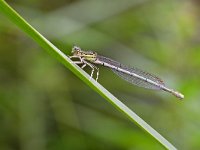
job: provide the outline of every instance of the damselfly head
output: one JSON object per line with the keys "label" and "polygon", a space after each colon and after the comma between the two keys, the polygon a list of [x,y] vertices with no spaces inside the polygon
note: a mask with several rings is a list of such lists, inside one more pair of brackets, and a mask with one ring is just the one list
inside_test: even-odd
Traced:
{"label": "damselfly head", "polygon": [[77,53],[81,51],[81,48],[77,46],[73,46],[71,53],[73,53],[71,54]]}

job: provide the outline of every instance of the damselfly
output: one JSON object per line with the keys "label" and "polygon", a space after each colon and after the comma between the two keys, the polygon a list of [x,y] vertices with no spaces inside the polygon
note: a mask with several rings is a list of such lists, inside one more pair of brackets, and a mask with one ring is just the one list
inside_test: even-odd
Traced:
{"label": "damselfly", "polygon": [[90,51],[83,51],[80,47],[76,46],[75,45],[72,49],[72,53],[73,55],[69,57],[71,58],[75,58],[80,59],[77,61],[73,61],[73,63],[78,64],[82,64],[81,68],[88,66],[92,69],[90,78],[91,76],[91,79],[96,68],[97,73],[96,77],[96,81],[97,81],[99,74],[99,68],[96,66],[94,65],[101,65],[109,68],[115,73],[123,79],[131,83],[140,87],[157,90],[162,90],[170,93],[177,97],[177,98],[182,99],[184,98],[184,95],[172,89],[166,87],[164,83],[161,79],[156,76],[146,72],[134,67],[129,67],[111,59],[97,54],[96,52]]}

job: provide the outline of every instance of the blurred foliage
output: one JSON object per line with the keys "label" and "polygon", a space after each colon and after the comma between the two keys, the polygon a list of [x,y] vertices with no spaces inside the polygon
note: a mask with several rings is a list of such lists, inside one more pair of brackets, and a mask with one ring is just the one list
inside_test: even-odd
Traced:
{"label": "blurred foliage", "polygon": [[[84,49],[91,49],[101,54],[112,58],[126,64],[137,67],[162,77],[168,86],[181,91],[186,97],[181,102],[169,94],[144,89],[133,86],[122,80],[107,69],[100,67],[100,77],[99,82],[131,108],[140,116],[179,149],[200,149],[199,117],[200,113],[200,95],[199,91],[200,85],[199,77],[200,73],[199,16],[199,2],[192,0],[124,0],[107,1],[87,0],[50,1],[44,0],[17,0],[8,2],[35,27],[65,53],[69,55],[73,44],[77,44]],[[72,150],[97,149],[163,149],[154,140],[123,116],[102,98],[83,83],[73,74],[41,49],[38,45],[0,14],[0,122],[0,149],[9,150],[13,149],[36,150],[47,150],[68,149]]]}

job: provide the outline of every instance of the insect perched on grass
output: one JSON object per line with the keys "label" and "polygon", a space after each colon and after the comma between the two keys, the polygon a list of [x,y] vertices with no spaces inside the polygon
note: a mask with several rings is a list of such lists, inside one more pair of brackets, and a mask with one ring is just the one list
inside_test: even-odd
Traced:
{"label": "insect perched on grass", "polygon": [[90,78],[91,77],[92,79],[95,68],[97,72],[96,81],[98,80],[99,72],[99,68],[96,66],[94,65],[101,65],[109,68],[115,73],[123,79],[131,83],[140,87],[157,90],[162,90],[170,93],[177,97],[177,98],[182,99],[184,98],[184,95],[172,89],[166,87],[164,83],[161,79],[156,76],[141,70],[134,67],[129,67],[122,64],[109,58],[99,55],[95,52],[91,51],[83,51],[80,47],[76,46],[75,45],[72,49],[72,53],[73,55],[69,57],[72,58],[76,58],[80,59],[77,61],[73,61],[73,63],[78,64],[82,64],[82,69],[87,66],[88,66],[92,69]]}

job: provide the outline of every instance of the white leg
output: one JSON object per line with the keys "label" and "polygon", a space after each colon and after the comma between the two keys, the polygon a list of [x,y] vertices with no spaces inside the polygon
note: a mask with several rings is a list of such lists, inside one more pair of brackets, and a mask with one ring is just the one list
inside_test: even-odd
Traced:
{"label": "white leg", "polygon": [[70,60],[72,58],[77,58],[81,60],[79,61],[74,61],[71,63],[79,64],[83,64],[81,68],[82,68],[82,69],[88,65],[92,70],[91,72],[90,79],[92,78],[94,73],[95,69],[97,70],[96,79],[97,82],[99,75],[99,68],[98,68],[94,65],[86,61],[82,58],[78,56],[69,56]]}
{"label": "white leg", "polygon": [[79,56],[69,56],[70,59],[75,58],[77,58],[81,61],[73,61],[73,59],[71,63],[79,64],[83,64],[82,58]]}
{"label": "white leg", "polygon": [[75,61],[71,60],[74,61],[70,63],[80,64],[82,64],[78,62],[82,62],[82,58],[79,56],[69,56],[70,59],[75,58],[77,58],[81,61]]}
{"label": "white leg", "polygon": [[82,64],[84,65],[80,68],[84,69],[82,68],[86,67],[87,64]]}
{"label": "white leg", "polygon": [[99,68],[94,65],[92,65],[95,70],[96,68],[97,72],[96,77],[96,82],[98,80],[99,72]]}
{"label": "white leg", "polygon": [[72,58],[77,58],[82,59],[78,56],[69,56],[70,60]]}
{"label": "white leg", "polygon": [[83,68],[87,65],[92,69],[90,78],[94,77],[93,76],[94,70],[96,69],[97,70],[96,79],[97,82],[99,75],[99,68],[98,68],[94,65],[84,60],[83,59],[83,63],[86,64],[81,67]]}
{"label": "white leg", "polygon": [[97,68],[97,72],[96,81],[98,80],[99,74],[99,68]]}
{"label": "white leg", "polygon": [[84,63],[89,66],[92,70],[91,72],[90,79],[93,77],[94,69],[95,68],[94,65],[93,65],[90,63],[84,60],[83,59],[83,63]]}
{"label": "white leg", "polygon": [[72,63],[77,64],[83,64],[83,62],[81,61],[72,61]]}

